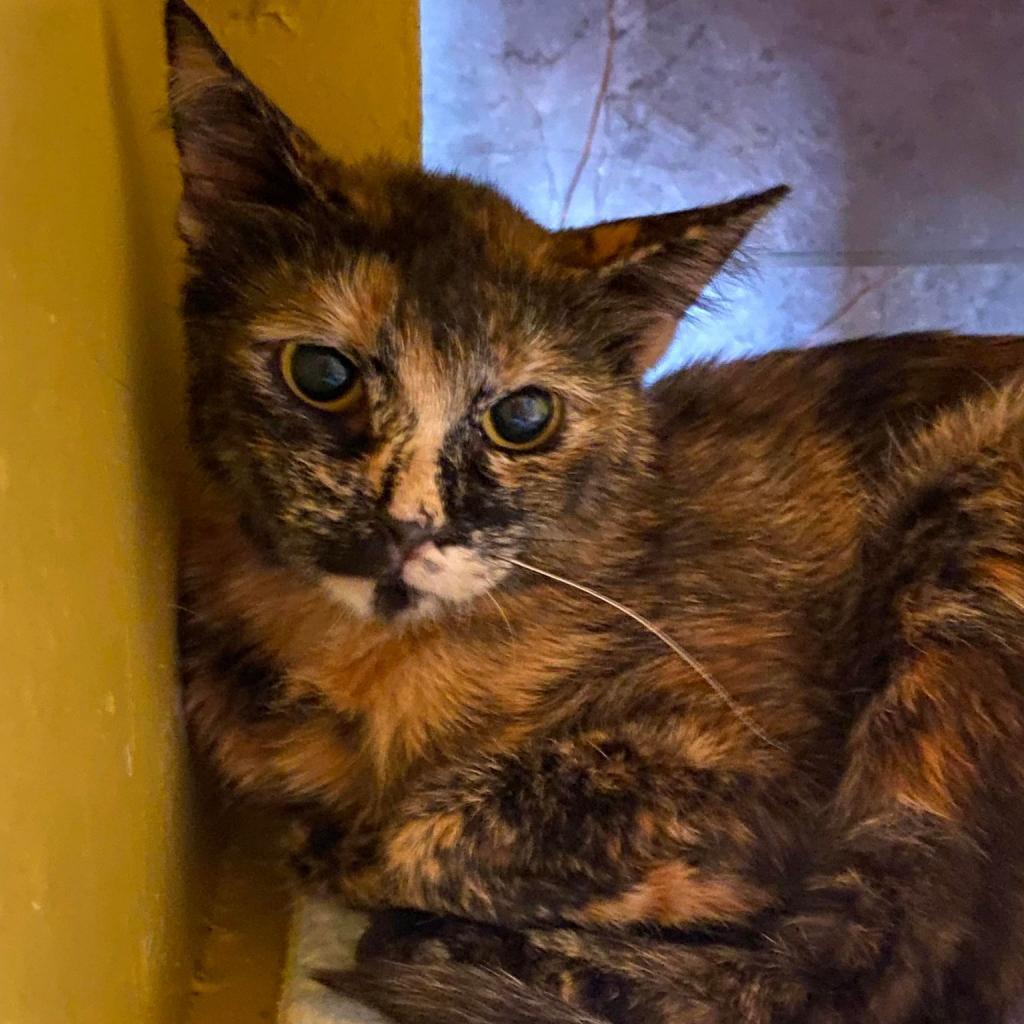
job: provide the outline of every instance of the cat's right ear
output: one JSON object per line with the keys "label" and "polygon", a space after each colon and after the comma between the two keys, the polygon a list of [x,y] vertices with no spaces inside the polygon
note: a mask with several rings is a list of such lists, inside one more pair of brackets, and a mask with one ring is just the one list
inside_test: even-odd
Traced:
{"label": "cat's right ear", "polygon": [[167,0],[165,15],[169,84],[170,119],[180,159],[184,187],[178,215],[178,230],[191,251],[197,252],[211,244],[219,221],[258,214],[261,208],[294,209],[317,193],[315,166],[326,159],[317,146],[274,105],[233,64],[202,21],[183,0]]}
{"label": "cat's right ear", "polygon": [[744,196],[719,204],[674,212],[613,221],[555,232],[549,238],[544,257],[561,271],[593,282],[612,316],[619,320],[620,336],[629,340],[629,360],[636,369],[646,370],[656,363],[671,341],[677,324],[745,239],[752,228],[790,192],[787,186],[778,186],[763,192]]}

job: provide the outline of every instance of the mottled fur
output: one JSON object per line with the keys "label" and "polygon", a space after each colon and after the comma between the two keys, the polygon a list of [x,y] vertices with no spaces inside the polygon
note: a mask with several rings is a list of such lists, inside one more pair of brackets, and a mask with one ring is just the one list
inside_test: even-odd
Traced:
{"label": "mottled fur", "polygon": [[[997,1021],[1024,987],[1024,851],[1021,847],[1024,721],[1024,340],[917,334],[691,368],[645,391],[640,379],[672,326],[780,191],[700,210],[549,234],[487,187],[377,161],[349,167],[329,160],[237,71],[181,0],[168,5],[172,116],[185,178],[180,224],[191,267],[186,293],[192,443],[199,462],[185,532],[181,634],[186,706],[194,736],[232,785],[287,809],[297,828],[296,860],[307,882],[378,913],[356,973],[328,979],[411,1024],[596,1024]],[[283,341],[306,338],[341,349],[362,369],[365,399],[339,415],[306,406],[285,387],[277,361]],[[564,429],[536,453],[503,453],[488,446],[478,419],[496,397],[532,383],[564,396]],[[641,625],[583,594],[510,565],[509,556],[587,584],[643,613],[699,658],[757,729]]]}

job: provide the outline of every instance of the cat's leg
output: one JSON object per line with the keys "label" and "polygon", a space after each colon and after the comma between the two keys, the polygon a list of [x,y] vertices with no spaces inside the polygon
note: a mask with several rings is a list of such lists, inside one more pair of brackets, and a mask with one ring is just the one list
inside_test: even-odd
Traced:
{"label": "cat's leg", "polygon": [[[808,1009],[796,1020],[897,1023],[926,1020],[997,1020],[1024,989],[1024,391],[1018,385],[943,418],[910,455],[866,560],[866,597],[861,642],[867,649],[854,689],[869,691],[848,738],[848,763],[831,811],[831,836],[819,870],[811,874],[798,909],[774,937],[781,976],[801,981],[808,993]],[[754,1004],[764,1020],[790,1019],[773,1009],[771,987],[762,985]]]}
{"label": "cat's leg", "polygon": [[795,821],[810,813],[795,784],[786,786],[787,754],[775,751],[738,752],[734,763],[708,764],[711,757],[687,746],[670,720],[529,743],[503,754],[435,771],[393,808],[383,832],[366,837],[345,836],[333,851],[321,851],[321,881],[359,907],[402,906],[508,924],[565,921],[600,928],[646,923],[670,927],[749,920],[777,905],[780,885],[793,852]]}
{"label": "cat's leg", "polygon": [[1019,673],[1009,669],[1000,656],[933,647],[914,653],[865,715],[852,740],[853,755],[838,802],[835,839],[819,870],[812,875],[796,911],[774,937],[783,968],[804,983],[814,1010],[806,1020],[883,1022],[891,1024],[922,1019],[931,1006],[943,1009],[963,1000],[961,990],[968,986],[975,1001],[971,1021],[1001,1012],[1024,983],[1024,782],[1019,762],[1024,743],[1024,718]]}
{"label": "cat's leg", "polygon": [[[223,777],[240,790],[283,805],[323,803],[335,809],[334,824],[338,825],[338,808],[352,801],[358,751],[359,723],[319,700],[312,692],[298,689],[280,664],[248,636],[243,622],[222,618],[200,601],[200,596],[184,588],[180,596],[179,638],[184,710],[193,742],[209,756]],[[322,829],[318,825],[311,841],[317,841]]]}

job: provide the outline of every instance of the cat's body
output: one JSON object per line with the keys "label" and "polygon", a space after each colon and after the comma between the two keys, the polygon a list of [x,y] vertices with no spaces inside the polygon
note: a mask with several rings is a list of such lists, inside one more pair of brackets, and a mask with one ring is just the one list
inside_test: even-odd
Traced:
{"label": "cat's body", "polygon": [[[322,883],[341,885],[330,824],[391,827],[403,889],[391,898],[400,906],[419,906],[520,926],[569,920],[600,928],[651,924],[678,930],[727,925],[754,928],[787,907],[810,867],[836,839],[825,824],[838,781],[850,762],[849,732],[864,708],[882,696],[897,644],[889,603],[928,587],[950,554],[945,496],[919,512],[912,494],[907,535],[939,534],[910,550],[914,577],[901,581],[900,540],[875,553],[873,539],[885,530],[892,488],[918,471],[911,440],[973,393],[976,410],[998,403],[992,388],[1024,361],[1024,341],[923,335],[861,342],[685,371],[654,390],[664,451],[647,539],[593,584],[646,615],[682,643],[782,749],[766,744],[707,684],[644,629],[605,605],[553,583],[500,597],[459,618],[432,620],[401,630],[340,615],[336,603],[267,561],[211,501],[210,515],[196,501],[185,565],[189,607],[200,624],[184,631],[192,724],[227,776],[248,790],[296,802],[296,817],[310,826],[309,868]],[[958,783],[955,764],[921,780],[910,762],[886,769],[887,781],[928,790],[907,798],[921,802]],[[472,786],[504,788],[503,771],[522,789],[482,807],[475,792],[465,823],[452,819]],[[510,969],[517,957],[449,925],[475,951]],[[1003,906],[1021,894],[1001,888],[1002,870],[985,858],[985,883]],[[586,983],[589,946],[604,941],[581,932],[573,965]],[[990,908],[971,906],[983,946],[992,942]],[[343,886],[349,898],[375,906],[379,894],[360,891],[357,875]],[[410,933],[437,953],[436,932],[419,921]],[[940,887],[921,922],[929,928],[947,896]]]}
{"label": "cat's body", "polygon": [[[1024,726],[1024,340],[912,335],[692,368],[643,392],[639,378],[657,343],[777,193],[695,212],[548,236],[489,190],[386,165],[338,169],[243,80],[183,5],[171,2],[172,111],[186,179],[181,223],[193,271],[186,299],[192,371],[192,436],[200,464],[185,534],[182,643],[187,707],[196,738],[234,785],[285,807],[303,832],[298,858],[310,881],[368,909],[409,908],[426,916],[384,913],[364,944],[364,968],[338,982],[411,1024],[609,1020],[622,1024],[996,1021],[1024,986],[1024,767],[1017,767]],[[676,652],[631,615],[529,567],[584,584],[647,619],[687,652]]]}

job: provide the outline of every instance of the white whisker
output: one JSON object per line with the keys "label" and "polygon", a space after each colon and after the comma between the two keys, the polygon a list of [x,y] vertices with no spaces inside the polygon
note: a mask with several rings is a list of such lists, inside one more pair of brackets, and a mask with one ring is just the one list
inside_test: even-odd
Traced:
{"label": "white whisker", "polygon": [[762,741],[779,750],[785,749],[781,744],[771,738],[759,727],[745,707],[735,700],[701,663],[658,627],[637,612],[625,605],[589,587],[517,559],[494,554],[495,558],[577,590],[610,606],[629,617],[645,628],[670,649],[712,689],[743,724]]}
{"label": "white whisker", "polygon": [[515,639],[515,632],[511,622],[506,611],[491,591],[487,591],[486,594],[497,610],[504,621],[509,633],[513,640]]}

